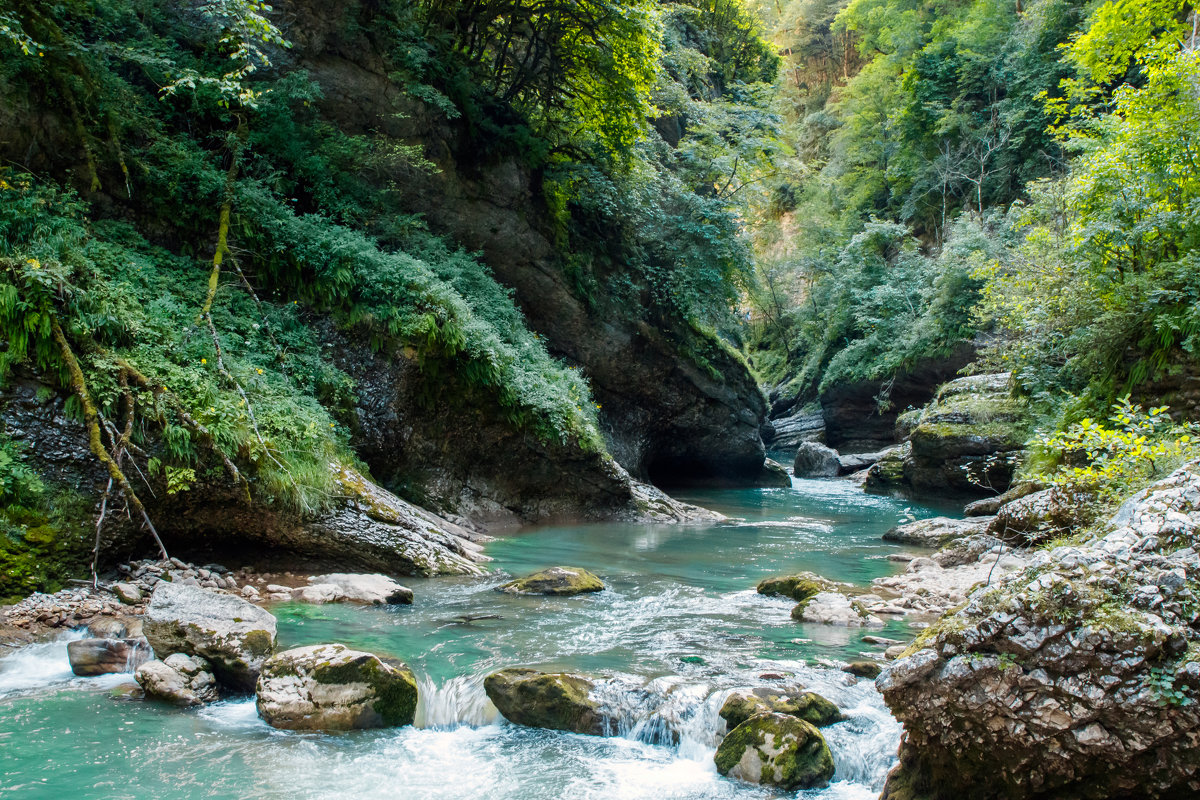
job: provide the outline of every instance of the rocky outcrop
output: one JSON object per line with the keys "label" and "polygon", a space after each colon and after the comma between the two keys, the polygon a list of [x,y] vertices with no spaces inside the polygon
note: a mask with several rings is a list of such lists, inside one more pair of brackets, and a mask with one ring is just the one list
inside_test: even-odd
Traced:
{"label": "rocky outcrop", "polygon": [[776,786],[788,791],[825,786],[833,776],[835,770],[831,753],[821,733],[810,723],[786,714],[762,713],[751,717],[730,731],[721,742],[714,757],[717,768],[721,774],[751,783]]}
{"label": "rocky outcrop", "polygon": [[975,359],[974,345],[965,344],[944,358],[928,359],[891,378],[830,386],[822,391],[819,398],[825,421],[825,442],[842,452],[866,452],[879,450],[896,443],[896,424],[898,416],[907,409],[924,407],[934,396],[938,386],[954,378],[960,370]]}
{"label": "rocky outcrop", "polygon": [[972,501],[964,506],[963,512],[965,517],[995,516],[1002,506],[1045,488],[1038,482],[1025,480],[1013,484],[1008,490],[1001,494]]}
{"label": "rocky outcrop", "polygon": [[840,467],[837,450],[816,442],[804,442],[799,445],[794,461],[793,472],[797,478],[807,478],[835,477],[840,473]]}
{"label": "rocky outcrop", "polygon": [[823,412],[819,404],[809,404],[784,416],[771,418],[764,440],[774,450],[790,451],[798,447],[804,442],[823,442],[825,438],[825,424]]}
{"label": "rocky outcrop", "polygon": [[791,613],[792,618],[799,622],[821,624],[846,627],[883,627],[884,623],[874,615],[858,600],[835,591],[823,591],[797,604]]}
{"label": "rocky outcrop", "polygon": [[198,706],[219,700],[219,687],[208,662],[201,657],[175,653],[162,660],[147,661],[136,670],[135,678],[148,698],[160,700],[184,707]]}
{"label": "rocky outcrop", "polygon": [[257,710],[260,717],[272,727],[293,730],[345,730],[401,726],[413,723],[418,697],[418,687],[413,673],[403,664],[384,660],[370,653],[350,649],[340,644],[326,644],[292,649],[276,654],[264,664],[257,683]]}
{"label": "rocky outcrop", "polygon": [[819,728],[841,721],[845,718],[835,704],[818,694],[796,687],[790,689],[759,688],[746,692],[734,692],[729,695],[719,711],[719,715],[731,730],[759,713],[772,713],[789,715],[803,720]]}
{"label": "rocky outcrop", "polygon": [[584,569],[576,567],[559,567],[549,568],[509,582],[497,587],[498,591],[511,594],[533,594],[557,596],[567,596],[604,591],[606,587],[596,575]]}
{"label": "rocky outcrop", "polygon": [[972,593],[965,607],[939,623],[876,681],[886,702],[905,727],[898,768],[889,778],[884,798],[972,799],[1190,797],[1200,792],[1200,611],[1200,465],[1192,463],[1127,501],[1098,533],[1075,544],[1036,552],[1027,568]]}
{"label": "rocky outcrop", "polygon": [[143,628],[146,637],[159,659],[175,653],[202,657],[207,660],[220,683],[236,690],[252,691],[263,664],[275,649],[276,620],[270,613],[238,597],[191,586],[160,582],[155,588],[146,611]]}
{"label": "rocky outcrop", "polygon": [[150,647],[144,638],[91,638],[69,642],[67,646],[68,658],[73,673],[78,676],[94,676],[115,673],[132,672],[139,666],[150,658]]}
{"label": "rocky outcrop", "polygon": [[413,591],[385,575],[375,574],[332,573],[309,577],[310,586],[296,588],[291,595],[297,601],[316,604],[345,602],[372,605],[412,604],[413,600]]}
{"label": "rocky outcrop", "polygon": [[612,721],[604,713],[600,703],[591,696],[597,684],[591,678],[565,673],[545,673],[530,669],[511,668],[495,672],[485,677],[484,686],[487,695],[503,716],[511,722],[521,725],[592,735],[605,735],[612,726]]}
{"label": "rocky outcrop", "polygon": [[876,490],[910,490],[918,493],[951,492],[966,494],[999,494],[1007,490],[1022,456],[1029,431],[1028,413],[1023,402],[1011,396],[1011,375],[1007,372],[954,379],[943,385],[934,400],[912,417],[908,452],[890,455],[871,468],[866,486]]}

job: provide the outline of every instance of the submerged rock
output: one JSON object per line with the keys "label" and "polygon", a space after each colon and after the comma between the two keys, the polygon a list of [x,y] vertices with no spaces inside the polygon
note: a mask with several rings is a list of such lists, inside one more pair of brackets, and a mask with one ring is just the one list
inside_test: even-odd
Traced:
{"label": "submerged rock", "polygon": [[340,644],[326,644],[292,649],[276,654],[265,663],[257,683],[257,708],[259,716],[273,727],[292,730],[344,730],[401,726],[413,723],[418,696],[417,684],[413,673],[403,664],[384,660],[370,653],[350,649]]}
{"label": "submerged rock", "polygon": [[721,774],[752,783],[776,786],[789,791],[827,785],[834,773],[834,763],[828,746],[820,732],[810,723],[789,715],[773,713],[761,713],[747,719],[727,734],[718,748],[714,758],[718,770]]}
{"label": "submerged rock", "polygon": [[972,592],[962,608],[935,625],[911,653],[888,667],[876,681],[885,701],[905,728],[898,769],[889,777],[884,798],[1019,800],[1038,798],[1200,797],[1200,636],[1196,629],[1200,583],[1200,463],[1193,462],[1128,501],[1091,539],[1035,552],[1027,566]]}
{"label": "submerged rock", "polygon": [[836,477],[839,473],[840,468],[837,451],[827,446],[817,442],[807,441],[799,445],[795,458],[793,471],[796,477],[807,478]]}
{"label": "submerged rock", "polygon": [[765,578],[756,587],[758,593],[769,596],[784,596],[800,602],[804,601],[823,591],[833,590],[833,583],[810,572],[805,572],[794,575]]}
{"label": "submerged rock", "polygon": [[385,575],[375,574],[332,573],[309,578],[310,586],[292,589],[292,598],[298,601],[317,604],[340,602],[360,603],[374,605],[411,604],[413,600],[413,591]]}
{"label": "submerged rock", "polygon": [[735,692],[730,694],[718,713],[731,729],[759,713],[777,713],[796,717],[818,727],[822,727],[841,721],[844,717],[836,705],[822,696],[799,687],[780,689],[759,687],[747,692]]}
{"label": "submerged rock", "polygon": [[494,672],[485,678],[484,687],[488,697],[507,720],[521,725],[593,735],[602,735],[607,732],[608,724],[599,702],[591,697],[596,685],[592,679],[583,676],[565,673],[545,673],[530,669],[512,668]]}
{"label": "submerged rock", "polygon": [[144,618],[145,635],[157,656],[162,657],[176,653],[201,656],[210,662],[214,673],[221,683],[237,690],[252,691],[263,663],[275,649],[276,619],[270,613],[234,595],[209,591],[199,587],[160,582],[155,588]]}
{"label": "submerged rock", "polygon": [[792,618],[800,622],[849,627],[883,627],[884,622],[872,614],[860,603],[838,592],[822,591],[796,606],[791,613]]}
{"label": "submerged rock", "polygon": [[856,676],[873,680],[881,673],[883,666],[877,662],[866,660],[857,660],[847,664],[842,668],[844,672]]}
{"label": "submerged rock", "polygon": [[161,700],[185,707],[197,706],[219,700],[218,685],[208,662],[204,658],[176,653],[162,660],[149,661],[141,665],[135,673],[135,679],[149,698]]}
{"label": "submerged rock", "polygon": [[515,580],[497,587],[498,591],[513,594],[536,594],[558,596],[565,596],[604,591],[606,587],[596,575],[582,568],[561,566],[549,568]]}
{"label": "submerged rock", "polygon": [[67,646],[69,662],[73,673],[78,676],[94,676],[115,673],[132,672],[140,665],[150,658],[150,647],[145,638],[95,638],[72,641]]}

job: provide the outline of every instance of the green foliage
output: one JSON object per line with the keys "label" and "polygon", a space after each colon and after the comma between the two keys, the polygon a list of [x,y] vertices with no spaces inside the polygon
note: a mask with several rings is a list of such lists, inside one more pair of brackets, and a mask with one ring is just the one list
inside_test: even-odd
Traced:
{"label": "green foliage", "polygon": [[1035,443],[1043,464],[1047,461],[1055,466],[1043,469],[1041,479],[1070,493],[1083,492],[1096,495],[1103,501],[1116,502],[1171,471],[1190,458],[1200,455],[1200,423],[1175,423],[1164,406],[1145,411],[1126,396],[1115,405],[1107,424],[1085,418],[1060,431],[1040,437]]}
{"label": "green foliage", "polygon": [[23,460],[23,446],[0,434],[0,505],[32,506],[38,503],[44,494],[45,488],[38,476]]}

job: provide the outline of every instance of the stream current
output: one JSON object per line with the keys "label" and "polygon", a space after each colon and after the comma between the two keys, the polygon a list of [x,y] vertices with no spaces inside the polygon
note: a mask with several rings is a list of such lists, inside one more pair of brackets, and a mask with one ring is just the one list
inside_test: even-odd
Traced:
{"label": "stream current", "polygon": [[[886,557],[899,549],[879,537],[906,514],[922,517],[948,511],[864,493],[847,481],[794,480],[791,489],[713,490],[681,498],[727,514],[729,521],[701,526],[604,524],[537,528],[505,535],[488,546],[494,574],[479,578],[409,579],[416,598],[412,607],[276,605],[280,648],[334,641],[405,660],[418,676],[421,697],[415,727],[327,734],[276,731],[257,719],[253,699],[234,699],[191,711],[121,698],[131,675],[73,679],[66,659],[66,642],[83,631],[0,658],[0,798],[240,798],[301,800],[306,798],[528,800],[696,800],[790,796],[839,800],[876,798],[895,756],[901,730],[872,686],[829,665],[881,650],[860,640],[867,633],[900,638],[912,634],[897,620],[881,631],[799,624],[790,619],[791,600],[758,596],[753,587],[763,577],[805,570],[860,585],[903,568]],[[718,775],[711,759],[724,724],[716,711],[732,688],[800,683],[834,701],[849,718],[824,730],[838,770],[830,787],[790,795],[729,780]],[[519,727],[500,718],[481,688],[484,675],[510,665],[612,676],[603,700],[621,720],[614,736],[600,738]],[[556,565],[582,566],[602,576],[609,591],[573,598],[513,597],[493,591],[506,577]],[[785,682],[759,676],[785,674]]]}

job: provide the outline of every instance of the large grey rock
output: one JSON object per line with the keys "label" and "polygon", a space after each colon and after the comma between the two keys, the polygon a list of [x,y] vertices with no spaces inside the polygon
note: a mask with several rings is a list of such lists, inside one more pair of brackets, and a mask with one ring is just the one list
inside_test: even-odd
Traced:
{"label": "large grey rock", "polygon": [[1053,487],[1025,495],[1002,505],[988,525],[987,532],[1006,542],[1021,546],[1032,546],[1051,539],[1067,536],[1094,520],[1094,498],[1086,494]]}
{"label": "large grey rock", "polygon": [[418,696],[417,684],[412,672],[404,664],[384,660],[370,653],[354,650],[340,644],[326,644],[292,649],[276,654],[265,663],[257,683],[257,708],[259,716],[273,727],[294,730],[345,730],[409,725],[413,722]]}
{"label": "large grey rock", "polygon": [[497,587],[498,591],[513,594],[535,594],[559,596],[565,596],[604,591],[605,585],[597,576],[581,567],[561,567],[548,568]]}
{"label": "large grey rock", "polygon": [[785,466],[772,459],[766,458],[757,485],[766,488],[791,488],[791,475]]}
{"label": "large grey rock", "polygon": [[792,618],[800,622],[821,624],[846,627],[883,627],[883,621],[869,612],[861,603],[835,591],[823,591],[798,604],[791,613]]}
{"label": "large grey rock", "polygon": [[790,450],[807,441],[823,441],[825,433],[825,422],[820,406],[815,404],[806,407],[787,416],[771,420],[771,429],[770,444],[773,450]]}
{"label": "large grey rock", "polygon": [[793,471],[796,477],[803,478],[835,477],[839,474],[840,466],[838,460],[838,453],[831,448],[817,442],[804,442],[799,445],[795,458]]}
{"label": "large grey rock", "polygon": [[93,676],[114,673],[132,672],[141,664],[150,659],[150,648],[145,638],[92,638],[68,642],[68,658],[73,674],[80,676]]}
{"label": "large grey rock", "polygon": [[876,684],[905,730],[898,769],[889,778],[883,797],[893,800],[915,797],[1023,800],[1037,798],[1200,797],[1200,720],[1197,617],[1200,595],[1200,465],[1193,462],[1132,498],[1090,537],[1033,553],[1028,565],[973,591],[962,608],[933,626],[915,651],[887,667]]}
{"label": "large grey rock", "polygon": [[504,717],[510,721],[521,725],[593,735],[602,735],[609,732],[611,722],[602,710],[600,702],[592,697],[596,682],[584,676],[565,673],[545,673],[529,669],[511,668],[495,672],[485,677],[484,686],[486,694]]}
{"label": "large grey rock", "polygon": [[135,678],[148,698],[161,700],[185,707],[197,706],[219,700],[218,685],[208,662],[203,658],[176,653],[162,660],[149,661],[141,665],[135,673]]}
{"label": "large grey rock", "polygon": [[221,683],[237,690],[252,691],[262,664],[275,650],[276,620],[270,613],[236,596],[168,582],[160,582],[155,587],[144,618],[144,633],[159,658],[175,653],[200,656],[209,661],[213,672]]}
{"label": "large grey rock", "polygon": [[401,604],[411,604],[413,600],[413,591],[384,575],[376,574],[332,573],[309,577],[310,586],[297,588],[292,593],[293,598],[301,602],[316,603],[347,602],[374,605]]}
{"label": "large grey rock", "polygon": [[886,541],[920,545],[927,547],[941,547],[956,539],[982,533],[987,529],[992,518],[978,517],[966,519],[957,519],[946,517],[933,517],[907,523],[893,527],[881,537]]}
{"label": "large grey rock", "polygon": [[714,757],[718,771],[722,774],[751,783],[776,786],[788,791],[826,786],[836,771],[831,754],[822,734],[810,723],[786,714],[761,713],[747,719],[728,733],[722,741]]}

